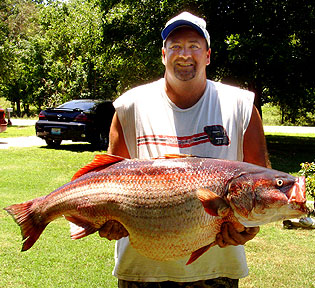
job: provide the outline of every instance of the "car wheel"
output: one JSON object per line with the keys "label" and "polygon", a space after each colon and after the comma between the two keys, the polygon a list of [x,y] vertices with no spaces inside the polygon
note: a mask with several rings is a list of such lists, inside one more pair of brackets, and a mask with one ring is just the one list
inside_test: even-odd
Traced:
{"label": "car wheel", "polygon": [[46,142],[49,147],[59,147],[62,141],[63,140],[61,140],[45,139]]}
{"label": "car wheel", "polygon": [[101,134],[103,133],[98,133],[98,134],[94,136],[91,142],[92,145],[96,148],[102,150],[106,150],[108,147],[108,137],[107,137],[103,135]]}

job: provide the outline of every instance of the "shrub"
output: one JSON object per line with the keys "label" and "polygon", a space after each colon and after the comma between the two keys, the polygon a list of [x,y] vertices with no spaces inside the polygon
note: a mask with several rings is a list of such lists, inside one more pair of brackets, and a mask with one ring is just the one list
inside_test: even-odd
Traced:
{"label": "shrub", "polygon": [[309,195],[315,200],[315,162],[310,162],[312,163],[304,162],[306,163],[301,163],[301,169],[299,172],[300,175],[305,176],[306,180],[306,194]]}

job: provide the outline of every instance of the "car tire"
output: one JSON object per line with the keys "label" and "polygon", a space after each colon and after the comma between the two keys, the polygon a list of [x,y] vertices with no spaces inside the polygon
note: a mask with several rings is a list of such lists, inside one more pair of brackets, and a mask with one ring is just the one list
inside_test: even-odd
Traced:
{"label": "car tire", "polygon": [[52,147],[56,148],[54,147],[59,147],[62,141],[63,140],[61,140],[45,139],[46,143],[49,147]]}
{"label": "car tire", "polygon": [[101,134],[103,133],[97,133],[99,134],[95,135],[91,141],[91,144],[96,148],[102,150],[107,150],[108,146],[108,137],[107,137]]}

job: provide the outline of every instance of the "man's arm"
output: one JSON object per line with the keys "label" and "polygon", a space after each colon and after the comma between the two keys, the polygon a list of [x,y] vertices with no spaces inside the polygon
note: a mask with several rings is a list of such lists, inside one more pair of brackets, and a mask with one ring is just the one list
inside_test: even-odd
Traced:
{"label": "man's arm", "polygon": [[110,154],[120,156],[126,158],[130,158],[130,157],[125,141],[122,128],[119,119],[117,115],[117,113],[115,113],[113,117],[110,129],[109,136],[109,147],[107,152]]}

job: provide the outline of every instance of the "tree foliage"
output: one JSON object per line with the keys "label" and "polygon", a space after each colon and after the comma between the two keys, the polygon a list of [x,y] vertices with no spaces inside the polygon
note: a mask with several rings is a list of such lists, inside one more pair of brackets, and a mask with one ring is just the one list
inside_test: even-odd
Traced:
{"label": "tree foliage", "polygon": [[[284,116],[293,123],[302,111],[305,115],[305,111],[314,112],[315,101],[311,72],[309,67],[315,63],[311,53],[314,49],[315,31],[315,14],[313,2],[308,0],[297,1],[287,0],[274,1],[270,0],[260,1],[224,1],[224,6],[217,10],[218,19],[215,28],[224,27],[225,32],[217,31],[216,36],[223,43],[218,51],[218,61],[217,65],[222,72],[222,79],[231,80],[256,92],[256,103],[258,107],[262,104],[270,101],[280,106]],[[220,22],[219,18],[225,20]]]}
{"label": "tree foliage", "polygon": [[160,34],[167,20],[185,10],[192,12],[206,19],[211,38],[212,54],[208,74],[210,78],[244,87],[256,92],[256,106],[269,102],[280,105],[284,121],[295,122],[302,117],[315,124],[314,113],[315,102],[313,74],[315,39],[315,15],[313,0],[188,0],[184,1],[156,0],[90,0],[84,1],[76,0],[60,1],[4,0],[0,5],[0,95],[17,104],[17,111],[22,104],[26,112],[29,104],[33,104],[39,109],[43,106],[56,104],[74,98],[113,98],[131,87],[163,76],[164,68],[161,62],[161,50],[162,42]]}
{"label": "tree foliage", "polygon": [[2,43],[1,48],[5,51],[1,56],[0,60],[2,71],[0,79],[1,85],[0,95],[17,104],[17,113],[19,113],[19,104],[22,102],[27,112],[28,105],[32,104],[39,108],[45,105],[57,104],[73,98],[107,98],[102,95],[106,87],[102,77],[104,66],[100,65],[101,51],[101,12],[98,6],[89,2],[74,0],[68,3],[52,1],[44,5],[27,0],[15,0],[11,2],[5,0],[6,10],[11,13],[6,19],[2,18],[2,24],[8,26],[8,32]]}

